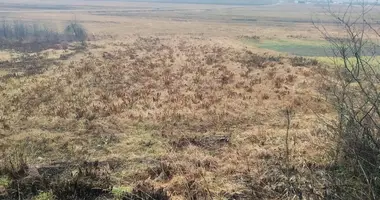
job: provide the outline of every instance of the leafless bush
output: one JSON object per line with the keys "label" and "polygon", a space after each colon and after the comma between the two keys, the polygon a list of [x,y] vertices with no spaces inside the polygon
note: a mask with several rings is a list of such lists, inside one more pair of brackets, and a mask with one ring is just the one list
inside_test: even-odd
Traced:
{"label": "leafless bush", "polygon": [[380,97],[379,88],[380,80],[377,75],[379,71],[377,67],[379,63],[375,56],[375,50],[378,45],[376,41],[380,36],[377,25],[371,22],[370,14],[374,6],[363,3],[359,7],[349,4],[344,13],[337,13],[330,7],[326,8],[326,13],[334,19],[338,27],[345,31],[345,37],[335,37],[329,29],[323,25],[314,25],[318,29],[331,45],[335,58],[335,76],[325,77],[330,86],[327,91],[329,97],[336,109],[337,113],[336,121],[331,126],[333,137],[336,141],[335,156],[336,170],[331,170],[332,178],[329,189],[334,192],[329,192],[326,198],[333,199],[378,199],[380,196],[380,171],[379,167],[380,161],[380,107],[379,103]]}

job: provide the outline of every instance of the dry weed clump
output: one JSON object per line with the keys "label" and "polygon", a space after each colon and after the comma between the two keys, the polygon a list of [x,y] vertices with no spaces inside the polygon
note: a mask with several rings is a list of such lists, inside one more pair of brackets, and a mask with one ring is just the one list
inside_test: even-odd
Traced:
{"label": "dry weed clump", "polygon": [[318,65],[318,61],[316,59],[312,59],[303,57],[294,57],[290,58],[290,61],[293,66],[316,66]]}
{"label": "dry weed clump", "polygon": [[37,199],[45,193],[49,195],[50,199],[57,199],[68,200],[74,199],[89,200],[102,198],[109,199],[155,199],[160,199],[164,200],[169,199],[167,193],[160,189],[156,189],[147,183],[139,184],[130,191],[126,191],[121,194],[116,195],[113,191],[113,186],[111,182],[110,171],[112,163],[95,161],[93,162],[72,163],[68,162],[56,163],[49,165],[34,165],[28,164],[25,157],[21,154],[15,154],[10,156],[5,157],[5,161],[0,169],[0,175],[8,177],[8,182],[1,197],[8,199]]}
{"label": "dry weed clump", "polygon": [[[284,107],[293,106],[296,113],[309,114],[306,108],[318,105],[314,91],[304,87],[306,81],[313,85],[313,75],[306,79],[302,73],[297,73],[303,68],[286,66],[285,59],[212,44],[208,45],[196,40],[188,41],[176,37],[169,39],[162,37],[141,37],[129,43],[116,44],[115,49],[86,55],[82,58],[57,68],[48,69],[45,73],[18,79],[10,78],[2,91],[0,111],[3,117],[1,133],[7,136],[0,142],[0,148],[6,150],[19,143],[28,135],[41,138],[38,140],[32,139],[30,144],[42,144],[29,149],[29,158],[42,163],[49,163],[63,158],[67,161],[88,160],[107,160],[111,158],[123,164],[110,172],[114,180],[121,184],[136,186],[139,182],[144,181],[152,186],[145,187],[152,191],[162,188],[172,197],[194,199],[238,197],[255,198],[261,197],[247,192],[247,176],[252,176],[254,181],[259,175],[247,173],[247,167],[262,171],[265,181],[256,188],[257,192],[275,191],[279,192],[284,188],[274,189],[268,185],[284,181],[270,179],[273,174],[266,171],[273,161],[280,161],[283,155],[275,153],[283,144],[282,131],[286,128],[278,122],[284,120],[279,114]],[[304,162],[308,162],[316,155],[321,156],[322,152],[314,154],[311,141],[316,140],[317,136],[310,136],[310,140],[300,140],[292,147],[298,155],[304,154],[293,163],[294,168],[301,168]],[[304,134],[310,130],[310,121],[301,122],[296,131]],[[300,104],[293,105],[295,95],[299,98]],[[137,188],[134,194],[144,198]],[[158,190],[162,199],[167,198]],[[267,152],[266,156],[260,156],[261,152]],[[251,138],[259,138],[257,143]],[[262,195],[263,198],[274,197]],[[38,161],[38,156],[44,159]]]}

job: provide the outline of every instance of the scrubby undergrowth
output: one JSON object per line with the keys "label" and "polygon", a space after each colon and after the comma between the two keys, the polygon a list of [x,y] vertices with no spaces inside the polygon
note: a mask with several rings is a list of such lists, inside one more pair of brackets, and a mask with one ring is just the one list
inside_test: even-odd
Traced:
{"label": "scrubby undergrowth", "polygon": [[[11,77],[1,83],[0,134],[3,138],[0,142],[1,158],[21,151],[28,165],[43,165],[59,162],[81,163],[86,160],[118,163],[109,170],[112,185],[135,187],[143,182],[157,189],[162,188],[172,199],[241,198],[255,199],[287,198],[302,195],[317,198],[322,195],[324,183],[313,181],[316,176],[323,180],[326,161],[324,144],[328,143],[320,133],[324,127],[314,127],[315,113],[326,114],[329,108],[322,103],[315,86],[317,82],[315,63],[302,59],[296,59],[304,66],[291,66],[291,59],[267,55],[258,55],[249,51],[228,47],[204,40],[181,38],[136,38],[132,42],[113,43],[113,50],[100,53],[90,53],[80,60],[51,69],[40,75],[25,77]],[[283,112],[286,107],[296,113],[292,119],[289,157],[285,153],[286,120]],[[0,159],[4,163],[8,161]]]}

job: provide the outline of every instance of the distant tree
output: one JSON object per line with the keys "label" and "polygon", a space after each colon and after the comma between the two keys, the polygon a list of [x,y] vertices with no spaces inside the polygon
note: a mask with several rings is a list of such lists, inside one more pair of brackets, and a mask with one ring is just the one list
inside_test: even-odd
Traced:
{"label": "distant tree", "polygon": [[21,40],[27,39],[26,38],[28,34],[28,26],[24,23],[19,21],[15,21],[14,24],[14,31],[16,39]]}
{"label": "distant tree", "polygon": [[13,34],[12,31],[13,33],[12,26],[5,20],[3,20],[1,30],[2,28],[0,35],[1,33],[0,37],[1,36],[6,39],[11,39],[11,38]]}
{"label": "distant tree", "polygon": [[65,33],[70,36],[75,40],[82,42],[82,44],[85,44],[85,42],[88,37],[87,30],[80,24],[76,21],[72,21],[65,29]]}

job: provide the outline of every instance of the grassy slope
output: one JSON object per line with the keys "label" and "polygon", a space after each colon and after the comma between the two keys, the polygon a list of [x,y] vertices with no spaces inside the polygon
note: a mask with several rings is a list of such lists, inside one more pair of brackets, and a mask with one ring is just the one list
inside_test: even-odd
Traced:
{"label": "grassy slope", "polygon": [[[323,114],[329,110],[320,105],[320,99],[314,90],[315,76],[312,68],[293,67],[287,64],[287,59],[271,59],[258,57],[242,50],[219,45],[205,40],[176,37],[140,38],[126,43],[116,42],[112,45],[114,50],[99,54],[98,50],[78,61],[48,71],[43,74],[25,78],[11,78],[2,84],[1,112],[3,116],[1,134],[4,138],[0,141],[1,157],[21,150],[32,164],[47,164],[52,162],[93,160],[114,161],[120,164],[111,172],[116,185],[132,186],[139,181],[147,181],[159,187],[163,187],[175,198],[188,198],[188,184],[192,181],[199,197],[210,195],[217,199],[236,193],[247,193],[252,183],[274,187],[285,180],[270,181],[272,176],[282,177],[281,164],[284,158],[285,119],[281,111],[288,107],[293,108],[297,115],[292,119],[291,163],[300,171],[304,171],[304,163],[323,163],[323,145],[327,142],[316,133],[313,122],[315,118],[310,109]],[[262,198],[272,198],[280,195],[268,188],[259,190]],[[161,166],[165,166],[164,178],[162,170]]]}
{"label": "grassy slope", "polygon": [[[316,31],[303,27],[268,27],[215,23],[179,23],[166,20],[155,20],[153,16],[145,20],[83,14],[78,16],[94,33],[119,34],[158,34],[159,38],[138,38],[129,36],[119,41],[112,39],[100,43],[100,48],[90,49],[88,54],[69,61],[40,75],[4,79],[1,83],[0,111],[3,117],[0,126],[0,163],[4,161],[3,155],[13,155],[17,152],[22,152],[31,164],[45,165],[53,162],[68,161],[99,160],[117,164],[111,172],[114,185],[131,188],[141,181],[149,182],[168,191],[174,199],[188,198],[192,192],[200,198],[211,194],[215,200],[234,195],[251,194],[252,189],[257,190],[256,199],[284,197],[277,191],[283,191],[286,178],[284,174],[286,125],[283,110],[289,106],[295,110],[290,133],[291,165],[296,169],[292,179],[300,182],[300,190],[309,191],[308,184],[313,187],[322,188],[309,177],[330,158],[325,155],[324,147],[330,143],[323,136],[324,128],[315,125],[315,113],[328,113],[329,109],[323,104],[317,90],[319,83],[316,67],[292,67],[288,58],[265,57],[263,64],[261,58],[247,52],[233,41],[221,39],[216,36],[233,37],[248,33],[270,37],[300,34],[314,37]],[[55,18],[63,21],[72,19],[72,14],[38,13],[24,13],[24,17],[38,20]],[[279,17],[278,8],[258,11],[243,8],[231,11],[236,17],[249,13]],[[230,10],[222,10],[219,16],[224,16]],[[293,12],[288,5],[288,13]]]}

